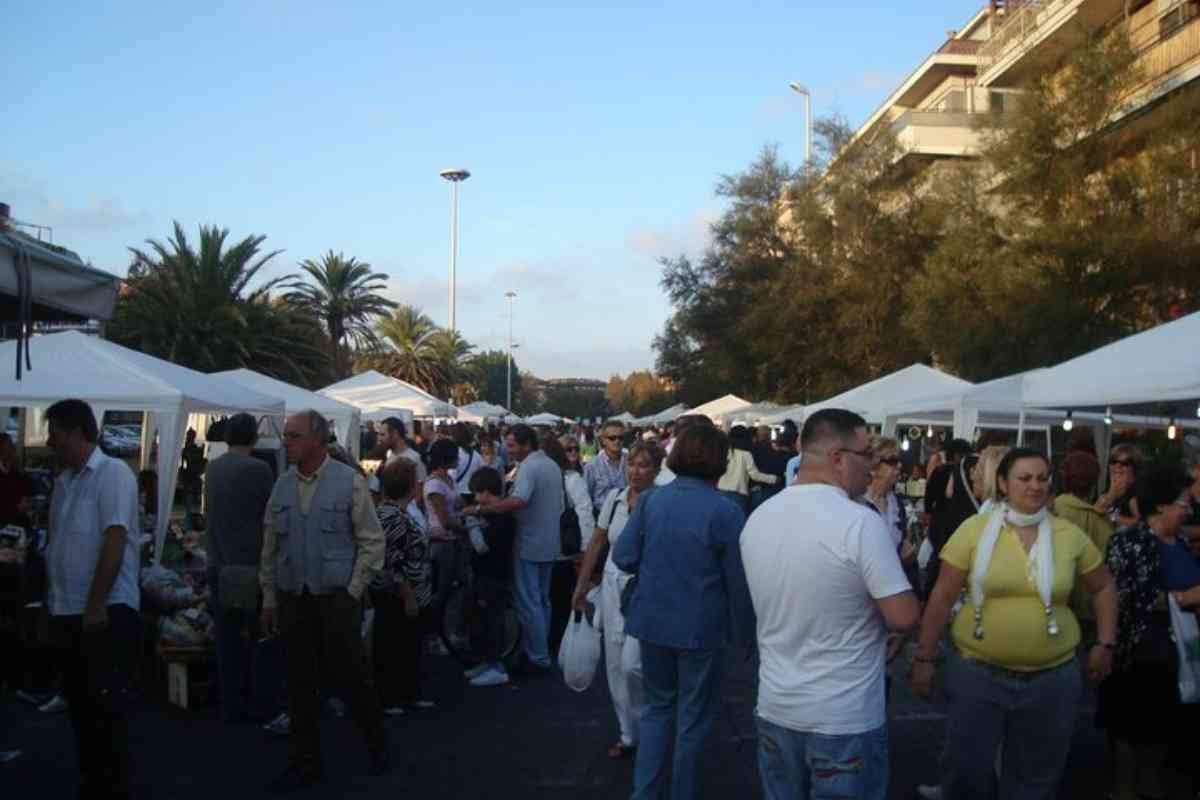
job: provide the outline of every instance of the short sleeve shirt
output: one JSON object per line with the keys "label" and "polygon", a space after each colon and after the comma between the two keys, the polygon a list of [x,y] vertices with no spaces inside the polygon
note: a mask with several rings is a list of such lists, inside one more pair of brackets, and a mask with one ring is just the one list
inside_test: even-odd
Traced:
{"label": "short sleeve shirt", "polygon": [[140,608],[140,590],[138,584],[140,537],[137,502],[138,494],[136,479],[131,469],[122,461],[109,457],[96,447],[85,465],[79,470],[64,470],[56,480],[51,502],[49,536],[47,549],[48,601],[50,613],[57,616],[83,614],[107,528],[122,527],[126,533],[126,541],[120,569],[105,605],[124,604],[136,610]]}
{"label": "short sleeve shirt", "polygon": [[436,515],[433,511],[429,499],[434,495],[439,495],[444,498],[447,511],[452,520],[457,517],[462,507],[462,499],[453,486],[439,477],[432,476],[425,480],[423,491],[428,510],[427,521],[431,527],[440,527]]}
{"label": "short sleeve shirt", "polygon": [[1055,636],[1049,635],[1044,608],[1030,569],[1030,561],[1018,536],[1007,525],[1001,529],[984,584],[985,598],[982,619],[985,635],[982,640],[974,639],[974,608],[969,589],[976,549],[988,522],[988,515],[976,515],[967,519],[948,540],[941,552],[943,562],[967,573],[967,590],[965,604],[954,620],[951,631],[955,643],[964,656],[1014,671],[1037,671],[1061,665],[1072,658],[1080,640],[1080,626],[1069,604],[1077,578],[1101,566],[1103,559],[1099,551],[1083,531],[1068,521],[1052,516],[1054,561],[1053,612],[1061,632]]}
{"label": "short sleeve shirt", "polygon": [[564,507],[564,483],[561,469],[547,456],[539,450],[531,452],[519,466],[511,494],[524,500],[527,505],[516,512],[517,532],[517,554],[520,559],[535,562],[548,562],[557,560],[561,550],[560,531],[560,520]]}

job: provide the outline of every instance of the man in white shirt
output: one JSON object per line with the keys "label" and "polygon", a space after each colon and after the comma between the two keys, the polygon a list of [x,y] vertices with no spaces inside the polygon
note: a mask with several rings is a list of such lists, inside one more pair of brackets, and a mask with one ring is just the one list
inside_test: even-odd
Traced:
{"label": "man in white shirt", "polygon": [[828,408],[808,417],[801,439],[803,460],[795,483],[753,512],[740,538],[742,555],[756,617],[760,664],[757,714],[760,770],[767,799],[833,797],[884,800],[888,790],[888,752],[885,700],[886,632],[911,630],[919,621],[919,606],[899,562],[893,541],[877,512],[853,501],[868,486],[872,461],[864,419],[848,411]]}
{"label": "man in white shirt", "polygon": [[68,398],[47,408],[48,442],[62,468],[52,494],[47,552],[48,601],[51,637],[63,669],[63,691],[73,727],[80,773],[80,797],[128,798],[130,755],[128,723],[128,701],[140,627],[137,480],[126,463],[106,456],[97,445],[99,432],[94,413],[84,401]]}
{"label": "man in white shirt", "polygon": [[404,421],[396,417],[387,417],[382,424],[381,443],[386,444],[388,451],[385,463],[391,463],[400,458],[407,458],[416,465],[418,485],[422,485],[427,477],[427,470],[418,452],[408,446]]}

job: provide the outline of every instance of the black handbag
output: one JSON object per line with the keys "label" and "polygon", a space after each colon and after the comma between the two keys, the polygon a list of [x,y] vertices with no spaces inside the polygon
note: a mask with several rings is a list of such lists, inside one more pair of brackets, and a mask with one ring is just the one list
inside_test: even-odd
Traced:
{"label": "black handbag", "polygon": [[574,556],[582,553],[582,534],[577,514],[566,492],[564,475],[563,480],[563,487],[564,509],[560,516],[560,548],[563,556]]}

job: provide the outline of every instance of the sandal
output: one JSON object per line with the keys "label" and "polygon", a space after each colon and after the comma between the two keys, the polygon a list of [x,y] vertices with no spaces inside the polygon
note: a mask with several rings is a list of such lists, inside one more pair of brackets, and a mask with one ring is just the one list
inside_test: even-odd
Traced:
{"label": "sandal", "polygon": [[623,759],[636,752],[636,746],[631,745],[627,745],[621,742],[618,742],[608,749],[607,754],[610,759]]}

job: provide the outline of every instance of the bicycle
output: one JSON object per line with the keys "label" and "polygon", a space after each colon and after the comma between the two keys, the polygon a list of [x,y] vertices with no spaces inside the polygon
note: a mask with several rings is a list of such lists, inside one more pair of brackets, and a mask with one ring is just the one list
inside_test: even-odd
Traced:
{"label": "bicycle", "polygon": [[439,613],[441,639],[452,656],[468,667],[491,661],[508,661],[518,652],[521,636],[521,629],[515,609],[511,587],[489,579],[475,576],[470,557],[472,550],[463,536],[454,540],[456,578]]}

